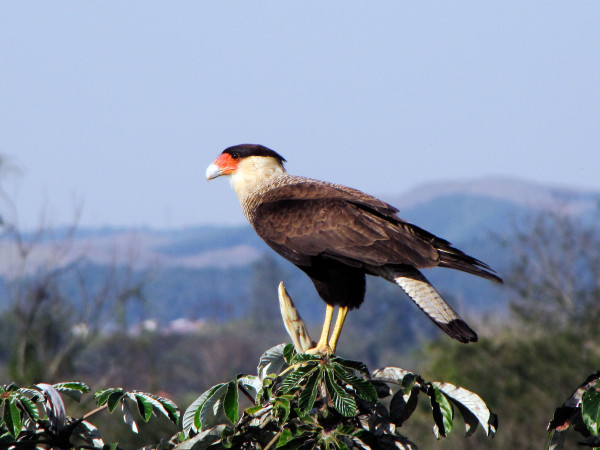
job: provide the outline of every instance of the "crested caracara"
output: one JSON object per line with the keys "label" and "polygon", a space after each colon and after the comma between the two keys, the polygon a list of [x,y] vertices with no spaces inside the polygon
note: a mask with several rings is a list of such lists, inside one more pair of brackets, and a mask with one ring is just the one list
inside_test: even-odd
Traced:
{"label": "crested caracara", "polygon": [[[344,186],[288,174],[283,165],[285,159],[274,151],[259,145],[244,144],[227,148],[207,169],[206,176],[208,180],[224,175],[228,176],[246,217],[257,233],[271,248],[305,272],[312,280],[320,297],[327,303],[325,320],[321,336],[314,351],[331,352],[335,350],[347,312],[362,305],[365,293],[365,274],[379,276],[400,286],[424,313],[449,336],[464,343],[477,341],[477,335],[444,300],[418,269],[440,266],[459,270],[498,282],[503,282],[486,264],[451,246],[449,242],[401,219],[396,208],[363,192]],[[329,335],[335,305],[340,308],[330,340]]]}

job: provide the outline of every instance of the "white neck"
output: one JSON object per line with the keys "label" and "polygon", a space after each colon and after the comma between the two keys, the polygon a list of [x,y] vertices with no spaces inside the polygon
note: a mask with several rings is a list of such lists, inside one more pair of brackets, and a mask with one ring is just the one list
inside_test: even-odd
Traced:
{"label": "white neck", "polygon": [[251,156],[241,160],[235,172],[230,175],[230,182],[240,201],[250,193],[264,184],[270,179],[275,176],[285,173],[283,165],[276,159],[271,157],[257,156]]}

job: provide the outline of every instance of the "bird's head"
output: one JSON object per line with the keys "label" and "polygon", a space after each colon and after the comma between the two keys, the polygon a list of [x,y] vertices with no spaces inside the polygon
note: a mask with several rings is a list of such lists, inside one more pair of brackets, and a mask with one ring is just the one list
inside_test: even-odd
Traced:
{"label": "bird's head", "polygon": [[240,198],[249,191],[259,186],[275,175],[281,174],[285,172],[283,165],[285,159],[280,155],[274,151],[260,145],[248,144],[244,144],[226,148],[213,163],[206,169],[206,177],[208,181],[223,175],[229,176],[231,184]]}

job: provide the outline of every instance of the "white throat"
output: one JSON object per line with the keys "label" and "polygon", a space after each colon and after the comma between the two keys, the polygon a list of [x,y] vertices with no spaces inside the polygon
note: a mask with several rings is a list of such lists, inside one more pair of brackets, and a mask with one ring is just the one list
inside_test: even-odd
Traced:
{"label": "white throat", "polygon": [[276,159],[271,157],[255,156],[250,156],[240,161],[236,171],[229,176],[231,185],[235,191],[240,201],[244,198],[251,192],[262,186],[275,176],[285,173],[283,165]]}

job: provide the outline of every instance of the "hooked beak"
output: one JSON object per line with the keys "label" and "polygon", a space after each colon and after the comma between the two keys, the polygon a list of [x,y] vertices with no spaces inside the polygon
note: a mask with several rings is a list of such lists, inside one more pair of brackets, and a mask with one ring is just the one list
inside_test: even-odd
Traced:
{"label": "hooked beak", "polygon": [[208,167],[206,171],[206,179],[209,180],[216,178],[222,175],[223,175],[223,171],[214,163],[213,163],[208,166]]}

